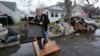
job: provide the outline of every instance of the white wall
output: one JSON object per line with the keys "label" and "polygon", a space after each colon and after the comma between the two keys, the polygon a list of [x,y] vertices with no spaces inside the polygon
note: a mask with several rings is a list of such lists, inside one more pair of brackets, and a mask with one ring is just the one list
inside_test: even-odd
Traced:
{"label": "white wall", "polygon": [[51,15],[52,11],[49,12],[49,17],[51,21],[52,22],[56,21],[61,18],[61,14],[62,13],[58,12],[58,17],[55,17],[55,12],[52,13],[54,13],[54,17],[51,17]]}
{"label": "white wall", "polygon": [[52,12],[54,13],[54,17],[51,17],[51,15],[52,11],[50,11],[46,9],[45,8],[44,13],[48,12],[48,16],[50,20],[50,22],[52,22],[56,21],[61,18],[61,14],[65,12],[62,12],[58,11],[58,17],[55,17],[55,13],[57,12]]}

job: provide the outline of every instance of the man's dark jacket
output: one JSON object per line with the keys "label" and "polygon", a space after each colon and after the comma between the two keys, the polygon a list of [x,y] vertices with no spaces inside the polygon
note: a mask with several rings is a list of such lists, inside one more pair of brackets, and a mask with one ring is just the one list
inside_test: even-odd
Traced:
{"label": "man's dark jacket", "polygon": [[48,16],[46,14],[42,14],[41,16],[36,15],[34,21],[38,23],[43,22],[43,27],[46,32],[48,28],[48,24],[50,23]]}

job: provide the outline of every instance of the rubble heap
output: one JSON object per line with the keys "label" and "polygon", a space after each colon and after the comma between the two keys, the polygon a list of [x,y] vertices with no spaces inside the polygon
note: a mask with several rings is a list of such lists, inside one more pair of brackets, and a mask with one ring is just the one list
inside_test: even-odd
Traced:
{"label": "rubble heap", "polygon": [[[77,17],[72,17],[70,20],[71,25],[73,26],[74,30],[84,31],[91,30],[95,30],[96,29],[96,25],[95,24],[86,22],[87,19],[81,18],[83,17],[75,16]],[[89,22],[90,22],[90,21],[89,20]]]}

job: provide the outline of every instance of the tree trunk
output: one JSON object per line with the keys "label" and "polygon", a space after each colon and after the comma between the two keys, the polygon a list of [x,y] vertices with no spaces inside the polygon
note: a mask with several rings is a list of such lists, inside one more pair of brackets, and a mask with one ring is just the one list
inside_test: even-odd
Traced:
{"label": "tree trunk", "polygon": [[65,0],[65,15],[66,19],[70,18],[71,14],[71,1],[69,0]]}
{"label": "tree trunk", "polygon": [[67,19],[68,20],[71,16],[71,6],[72,2],[69,0],[65,0],[64,4],[65,2],[65,19]]}

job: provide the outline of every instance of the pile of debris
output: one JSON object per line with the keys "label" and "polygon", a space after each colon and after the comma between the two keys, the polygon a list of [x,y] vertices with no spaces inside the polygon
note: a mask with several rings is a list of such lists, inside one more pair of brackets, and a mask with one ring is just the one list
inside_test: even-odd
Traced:
{"label": "pile of debris", "polygon": [[77,16],[73,17],[70,19],[71,26],[72,25],[74,30],[79,31],[86,31],[95,30],[97,27],[97,23],[93,20],[89,18],[85,18]]}
{"label": "pile of debris", "polygon": [[[84,17],[86,18],[78,16],[72,16],[74,17],[70,18],[69,23],[70,21],[70,25],[66,19],[61,19],[57,21],[49,26],[49,32],[51,32],[53,34],[60,34],[69,35],[75,33],[84,32],[88,32],[92,31],[93,32],[97,29],[98,25],[98,23],[94,20],[90,18],[88,18]],[[79,34],[78,33],[78,35],[79,35]]]}
{"label": "pile of debris", "polygon": [[19,36],[20,38],[19,33],[17,33],[17,32],[15,29],[11,28],[2,28],[2,30],[0,32],[0,48],[7,47],[7,46],[11,46],[19,44]]}
{"label": "pile of debris", "polygon": [[61,19],[57,21],[52,24],[50,24],[49,28],[49,32],[53,34],[60,34],[65,35],[69,35],[74,32],[74,31],[73,27],[69,25],[67,21],[63,19]]}

